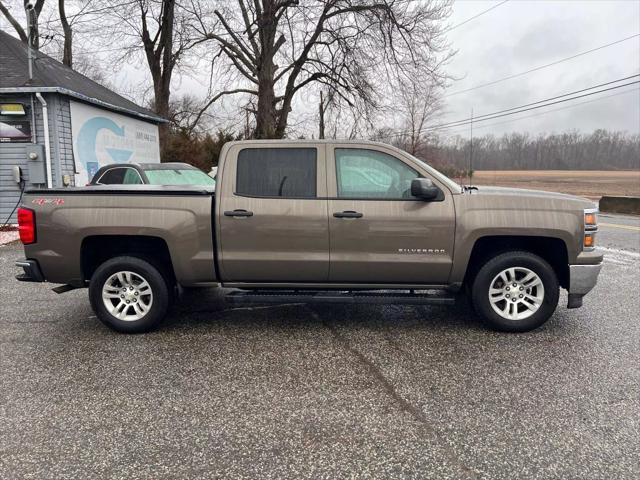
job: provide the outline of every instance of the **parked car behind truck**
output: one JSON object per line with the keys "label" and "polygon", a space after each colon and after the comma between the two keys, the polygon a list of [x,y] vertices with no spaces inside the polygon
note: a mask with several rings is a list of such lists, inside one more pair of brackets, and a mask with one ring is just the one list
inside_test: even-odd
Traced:
{"label": "parked car behind truck", "polygon": [[120,163],[107,165],[100,168],[92,178],[90,185],[137,185],[141,184],[156,185],[215,185],[215,179],[194,166],[179,162],[156,163]]}
{"label": "parked car behind truck", "polygon": [[180,288],[220,283],[233,289],[227,299],[236,302],[320,302],[440,304],[453,303],[456,293],[466,291],[476,312],[492,328],[520,333],[540,326],[555,312],[561,287],[568,291],[568,308],[581,307],[583,296],[593,288],[602,264],[602,255],[595,250],[597,215],[592,202],[571,196],[537,191],[487,187],[463,188],[408,153],[378,142],[292,141],[236,141],[226,144],[221,152],[216,188],[134,185],[27,191],[18,217],[26,258],[17,264],[25,270],[18,280],[62,283],[57,292],[88,286],[91,303],[100,321],[121,332],[141,332],[157,327]]}

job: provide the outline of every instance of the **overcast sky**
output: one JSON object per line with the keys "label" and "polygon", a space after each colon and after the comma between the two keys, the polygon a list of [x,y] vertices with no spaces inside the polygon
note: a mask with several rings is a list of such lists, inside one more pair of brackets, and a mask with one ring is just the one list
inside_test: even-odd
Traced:
{"label": "overcast sky", "polygon": [[[636,0],[607,1],[534,1],[512,0],[500,5],[501,1],[457,0],[449,23],[454,26],[496,5],[494,9],[450,31],[449,36],[453,48],[459,51],[449,66],[450,73],[461,79],[452,83],[447,93],[453,93],[532,69],[640,33],[640,2]],[[501,83],[446,97],[447,112],[442,121],[452,121],[468,117],[472,107],[476,116],[525,104],[640,73],[640,36],[613,46]],[[508,117],[474,123],[474,135],[488,133],[500,134],[507,131],[560,132],[575,128],[586,131],[602,128],[640,132],[640,97],[637,84],[577,100]],[[453,133],[468,132],[469,126],[448,129]]]}
{"label": "overcast sky", "polygon": [[[640,73],[640,36],[523,76],[464,93],[457,92],[554,62],[640,33],[640,0],[605,0],[601,1],[577,0],[510,0],[504,3],[500,0],[456,0],[448,24],[455,26],[494,6],[492,10],[451,30],[448,35],[452,48],[457,51],[447,70],[458,79],[448,87],[444,115],[438,122],[442,123],[467,118],[472,107],[476,116],[530,103]],[[640,132],[640,93],[637,84],[585,98],[498,119],[474,123],[474,135],[499,134],[510,131],[527,131],[533,134],[544,132],[563,132],[573,129],[590,132],[597,128]],[[297,101],[297,119],[311,125],[310,134],[315,132],[314,119],[299,114],[306,103],[314,116],[317,106],[312,92],[308,96]],[[175,93],[206,91],[207,78],[201,80],[183,78]],[[469,126],[441,129],[440,133],[468,135]]]}
{"label": "overcast sky", "polygon": [[[472,107],[476,116],[526,104],[640,73],[640,36],[513,79],[463,93],[458,92],[557,61],[640,33],[640,0],[565,0],[508,0],[456,0],[449,23],[454,28],[447,33],[452,46],[457,52],[447,70],[458,79],[448,88],[445,100],[446,110],[439,123],[468,118]],[[599,128],[640,132],[640,93],[637,84],[581,99],[502,118],[474,123],[474,135],[490,133],[499,135],[507,131],[560,132],[576,129],[586,132]],[[137,86],[150,83],[147,67],[141,62],[108,73],[110,80],[121,92],[141,91]],[[202,78],[174,77],[173,98],[186,93],[202,97],[206,95],[208,79],[204,67]],[[315,131],[315,120],[298,112],[306,110],[315,115],[317,103],[312,92],[297,101],[298,118]],[[440,130],[452,134],[469,135],[469,126]],[[236,128],[241,128],[243,121],[235,111],[228,110],[227,122],[237,117]],[[2,18],[0,26],[14,33]],[[99,62],[106,69],[109,62],[104,60]],[[134,99],[140,103],[144,100],[137,94]]]}

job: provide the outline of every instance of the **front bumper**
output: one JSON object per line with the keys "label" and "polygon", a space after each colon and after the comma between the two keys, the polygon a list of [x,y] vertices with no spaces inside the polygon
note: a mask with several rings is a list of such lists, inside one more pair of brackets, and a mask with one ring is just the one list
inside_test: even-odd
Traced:
{"label": "front bumper", "polygon": [[570,281],[569,294],[575,294],[584,295],[590,292],[597,283],[597,279],[602,267],[602,263],[591,265],[569,265],[570,273]]}
{"label": "front bumper", "polygon": [[23,269],[24,273],[16,275],[16,279],[20,281],[29,282],[44,282],[45,280],[38,263],[36,260],[24,259],[26,260],[22,260],[16,261],[15,265]]}
{"label": "front bumper", "polygon": [[597,282],[597,279],[602,267],[602,263],[587,265],[569,265],[570,280],[568,301],[567,308],[577,308],[582,306],[582,298],[593,289]]}

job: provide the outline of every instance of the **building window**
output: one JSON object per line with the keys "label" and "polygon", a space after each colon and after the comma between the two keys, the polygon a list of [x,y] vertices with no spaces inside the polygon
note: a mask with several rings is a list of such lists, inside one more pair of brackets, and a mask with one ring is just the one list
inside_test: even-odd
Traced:
{"label": "building window", "polygon": [[25,108],[22,104],[14,103],[10,104],[4,103],[0,105],[0,142],[4,143],[9,142],[31,142],[31,124]]}

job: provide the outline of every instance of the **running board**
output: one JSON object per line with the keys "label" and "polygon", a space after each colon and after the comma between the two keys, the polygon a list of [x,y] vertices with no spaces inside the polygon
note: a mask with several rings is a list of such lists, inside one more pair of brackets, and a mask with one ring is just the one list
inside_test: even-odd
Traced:
{"label": "running board", "polygon": [[246,291],[241,290],[229,292],[224,298],[229,302],[235,304],[270,304],[293,303],[335,303],[358,304],[392,304],[415,305],[455,305],[455,297],[437,290],[425,291],[431,293],[413,293],[406,291],[387,291],[381,292],[363,291],[305,291],[283,290],[252,290]]}

